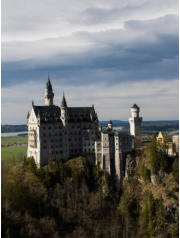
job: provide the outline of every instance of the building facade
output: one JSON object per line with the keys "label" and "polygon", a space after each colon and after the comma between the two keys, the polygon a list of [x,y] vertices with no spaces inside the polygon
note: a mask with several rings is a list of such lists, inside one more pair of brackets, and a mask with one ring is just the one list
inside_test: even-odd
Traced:
{"label": "building facade", "polygon": [[54,95],[53,90],[49,77],[48,79],[44,95],[45,102],[45,106],[38,106],[33,103],[27,117],[28,131],[28,146],[27,157],[33,157],[38,166],[42,166],[48,164],[49,161],[58,160],[68,160],[69,158],[81,155],[88,157],[93,164],[99,164],[102,169],[106,170],[109,174],[116,175],[120,180],[125,176],[126,156],[134,150],[135,140],[140,141],[141,137],[141,126],[142,118],[139,118],[139,107],[133,105],[131,109],[132,114],[132,118],[130,118],[130,133],[131,134],[113,130],[113,125],[110,120],[107,128],[99,130],[99,124],[97,114],[95,111],[94,106],[88,107],[68,107],[64,94],[62,100],[60,107],[53,104]]}
{"label": "building facade", "polygon": [[169,133],[170,139],[170,141],[166,141],[165,137],[166,136],[162,134],[164,133],[160,131],[156,137],[157,142],[162,146],[166,146],[165,147],[167,151],[167,154],[170,156],[174,156],[178,154],[179,154],[179,135],[177,134],[171,136]]}
{"label": "building facade", "polygon": [[179,134],[174,135],[172,137],[172,141],[174,145],[176,154],[179,154]]}
{"label": "building facade", "polygon": [[94,106],[90,107],[68,107],[64,94],[63,96],[61,106],[55,106],[53,103],[54,94],[50,80],[49,78],[46,87],[44,96],[45,100],[45,106],[38,106],[33,103],[27,117],[28,131],[28,146],[27,157],[34,157],[36,163],[40,166],[47,164],[51,160],[66,160],[74,156],[81,155],[85,155],[89,157],[95,164],[95,141],[98,136],[98,118],[94,108]]}
{"label": "building facade", "polygon": [[115,175],[119,180],[123,179],[123,178],[125,174],[126,158],[128,154],[132,152],[134,149],[134,136],[130,135],[129,133],[125,133],[120,131],[113,130],[112,122],[110,121],[108,124],[108,128],[101,129],[100,136],[100,137],[95,143],[95,149],[96,163],[98,163],[99,164],[101,169],[105,170],[109,173]]}

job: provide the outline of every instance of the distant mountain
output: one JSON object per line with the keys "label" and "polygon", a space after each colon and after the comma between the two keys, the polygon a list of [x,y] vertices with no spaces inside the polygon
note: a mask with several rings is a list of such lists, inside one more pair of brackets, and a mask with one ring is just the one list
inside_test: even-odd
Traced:
{"label": "distant mountain", "polygon": [[27,131],[28,130],[27,125],[23,124],[24,125],[1,125],[1,132],[3,133],[14,132],[18,132]]}
{"label": "distant mountain", "polygon": [[[143,121],[142,125],[142,129],[143,133],[151,134],[158,131],[164,131],[168,132],[172,131],[179,130],[179,121],[177,120],[172,120],[164,121],[160,120],[162,121]],[[26,131],[28,130],[27,125],[23,124],[24,125],[1,125],[1,129],[2,133],[15,132],[19,132]],[[129,123],[128,121],[116,120],[112,120],[114,128],[115,127],[123,127],[124,130],[128,130],[129,128]],[[108,121],[100,121],[99,125],[104,127],[108,125]]]}

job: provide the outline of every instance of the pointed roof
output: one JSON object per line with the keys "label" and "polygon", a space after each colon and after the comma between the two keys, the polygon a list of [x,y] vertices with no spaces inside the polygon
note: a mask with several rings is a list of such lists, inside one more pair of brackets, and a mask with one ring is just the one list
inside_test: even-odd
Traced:
{"label": "pointed roof", "polygon": [[63,96],[62,100],[61,107],[67,107],[66,99],[65,98],[64,93],[63,91]]}
{"label": "pointed roof", "polygon": [[52,85],[50,79],[50,75],[48,73],[48,80],[46,84],[46,87],[48,91],[52,91]]}
{"label": "pointed roof", "polygon": [[140,108],[136,105],[138,104],[132,104],[134,105],[130,108],[134,108],[138,109]]}

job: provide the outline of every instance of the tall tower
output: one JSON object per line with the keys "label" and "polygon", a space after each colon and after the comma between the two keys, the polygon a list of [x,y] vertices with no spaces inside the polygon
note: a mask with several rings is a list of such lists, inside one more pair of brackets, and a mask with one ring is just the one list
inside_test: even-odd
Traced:
{"label": "tall tower", "polygon": [[135,103],[131,108],[131,117],[129,118],[130,128],[130,134],[134,136],[135,138],[135,145],[140,145],[141,143],[141,131],[142,117],[139,117],[139,113],[140,109]]}
{"label": "tall tower", "polygon": [[61,106],[61,120],[62,120],[64,127],[66,125],[67,117],[68,116],[67,113],[67,105],[66,100],[63,92],[63,96]]}
{"label": "tall tower", "polygon": [[53,105],[53,101],[54,95],[52,88],[52,86],[50,81],[50,77],[48,74],[48,80],[46,84],[46,87],[44,96],[45,100],[45,104],[46,106],[50,106]]}
{"label": "tall tower", "polygon": [[111,120],[108,122],[108,130],[113,130],[113,124]]}

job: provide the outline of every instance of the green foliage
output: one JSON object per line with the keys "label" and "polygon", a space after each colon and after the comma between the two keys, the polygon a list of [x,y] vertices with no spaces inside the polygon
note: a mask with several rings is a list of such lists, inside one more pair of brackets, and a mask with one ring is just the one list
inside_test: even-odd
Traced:
{"label": "green foliage", "polygon": [[27,143],[28,141],[28,140],[27,136],[10,136],[6,137],[1,137],[1,144],[4,145],[10,145],[20,143]]}
{"label": "green foliage", "polygon": [[163,202],[162,198],[156,201],[156,215],[155,213],[156,217],[156,228],[162,230],[164,230],[165,226],[165,214],[164,209]]}
{"label": "green foliage", "polygon": [[144,181],[146,182],[150,182],[150,170],[148,169],[144,166],[142,166],[141,171],[141,175]]}
{"label": "green foliage", "polygon": [[[56,238],[60,237],[65,238],[75,237],[86,238],[92,237],[97,238],[111,238],[157,237],[161,233],[165,237],[177,237],[177,226],[166,218],[167,214],[164,208],[162,198],[158,199],[154,198],[152,192],[143,192],[142,186],[149,186],[147,183],[142,185],[138,180],[137,174],[124,181],[122,187],[110,176],[105,172],[101,170],[99,164],[95,166],[90,163],[86,158],[80,157],[65,162],[61,161],[50,162],[46,167],[38,168],[32,158],[28,158],[19,163],[14,163],[12,159],[2,161],[2,237],[7,237],[20,238],[25,237],[29,238],[34,237],[42,238],[47,237]],[[141,176],[148,182],[149,176],[149,170],[143,165]],[[174,159],[173,170],[176,174],[177,162]],[[173,225],[166,232],[165,227],[166,223]]]}
{"label": "green foliage", "polygon": [[179,158],[180,157],[176,156],[172,166],[173,170],[173,175],[176,181],[178,182],[179,180]]}
{"label": "green foliage", "polygon": [[166,171],[168,168],[168,158],[166,145],[162,145],[158,143],[156,139],[156,135],[154,135],[148,149],[149,153],[149,160],[151,168],[151,173],[153,174],[157,174],[160,170],[162,171]]}
{"label": "green foliage", "polygon": [[18,162],[22,161],[24,157],[25,155],[26,157],[27,151],[27,146],[20,146],[18,147],[2,147],[1,150],[1,159],[3,160],[7,159],[11,159],[12,158]]}
{"label": "green foliage", "polygon": [[141,228],[140,226],[141,231],[141,235],[142,235],[145,237],[150,237],[154,235],[156,234],[154,233],[159,233],[163,234],[165,227],[165,211],[162,198],[158,199],[155,200],[153,196],[152,192],[149,192],[144,202],[144,205],[141,214],[140,218],[141,224]]}

